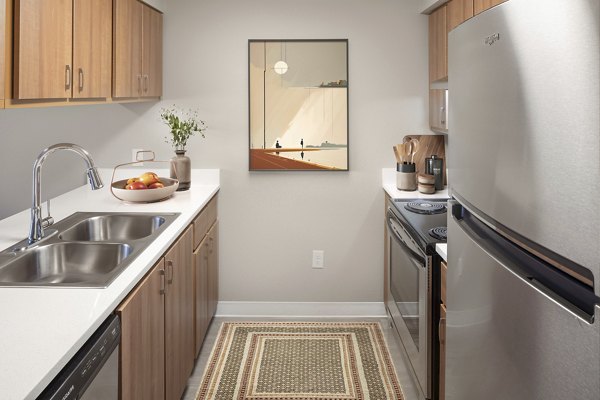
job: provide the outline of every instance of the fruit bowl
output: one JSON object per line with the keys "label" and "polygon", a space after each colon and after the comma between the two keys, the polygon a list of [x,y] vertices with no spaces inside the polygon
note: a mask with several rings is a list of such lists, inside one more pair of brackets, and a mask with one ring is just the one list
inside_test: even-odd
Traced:
{"label": "fruit bowl", "polygon": [[123,201],[138,203],[145,203],[161,201],[166,199],[173,195],[179,185],[179,181],[175,179],[160,177],[160,182],[164,183],[164,187],[160,188],[136,190],[128,190],[124,188],[127,184],[127,179],[116,181],[111,184],[111,193],[117,198]]}

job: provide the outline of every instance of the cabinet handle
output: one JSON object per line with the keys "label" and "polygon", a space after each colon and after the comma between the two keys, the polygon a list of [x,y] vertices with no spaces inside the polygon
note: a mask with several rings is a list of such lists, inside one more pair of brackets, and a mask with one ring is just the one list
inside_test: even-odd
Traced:
{"label": "cabinet handle", "polygon": [[209,241],[210,245],[209,253],[212,254],[214,250],[214,239],[213,237],[209,237]]}
{"label": "cabinet handle", "polygon": [[138,85],[138,93],[141,94],[142,92],[142,75],[137,75]]}
{"label": "cabinet handle", "polygon": [[166,293],[165,276],[165,270],[163,269],[160,270],[161,279],[161,283],[160,294],[163,295]]}
{"label": "cabinet handle", "polygon": [[207,249],[205,253],[204,258],[206,261],[209,259],[209,255],[210,247],[209,249],[209,244],[208,242],[206,243],[205,244],[206,249]]}
{"label": "cabinet handle", "polygon": [[146,93],[148,92],[149,80],[149,75],[145,74],[147,75],[144,75],[144,92]]}
{"label": "cabinet handle", "polygon": [[442,127],[446,124],[445,117],[445,107],[443,106],[441,107],[440,108],[440,120]]}
{"label": "cabinet handle", "polygon": [[444,345],[446,340],[446,318],[440,318],[438,325],[438,329],[439,341],[441,345]]}
{"label": "cabinet handle", "polygon": [[71,87],[71,69],[70,65],[66,65],[65,68],[65,87],[66,89],[70,89]]}
{"label": "cabinet handle", "polygon": [[168,284],[172,284],[174,275],[173,272],[173,262],[170,260],[168,260],[167,263],[168,275],[167,282]]}
{"label": "cabinet handle", "polygon": [[79,91],[82,91],[84,87],[84,73],[82,68],[79,68]]}

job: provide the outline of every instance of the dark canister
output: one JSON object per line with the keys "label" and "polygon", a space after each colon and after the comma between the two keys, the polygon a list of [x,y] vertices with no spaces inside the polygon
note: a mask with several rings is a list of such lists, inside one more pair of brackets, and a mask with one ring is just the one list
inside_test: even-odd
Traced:
{"label": "dark canister", "polygon": [[434,155],[425,159],[425,173],[431,175],[435,176],[435,190],[441,190],[444,188],[443,173],[443,159]]}

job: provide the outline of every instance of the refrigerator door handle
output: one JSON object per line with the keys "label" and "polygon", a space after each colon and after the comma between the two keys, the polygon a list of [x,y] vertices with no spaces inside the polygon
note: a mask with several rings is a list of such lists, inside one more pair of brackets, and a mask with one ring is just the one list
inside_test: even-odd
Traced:
{"label": "refrigerator door handle", "polygon": [[483,222],[473,213],[456,200],[451,200],[449,204],[452,217],[463,232],[489,255],[504,267],[520,278],[526,284],[543,294],[580,319],[589,324],[594,323],[595,309],[600,302],[600,298],[596,296],[592,287],[586,285],[564,273],[542,259],[528,252],[499,233],[487,224]]}

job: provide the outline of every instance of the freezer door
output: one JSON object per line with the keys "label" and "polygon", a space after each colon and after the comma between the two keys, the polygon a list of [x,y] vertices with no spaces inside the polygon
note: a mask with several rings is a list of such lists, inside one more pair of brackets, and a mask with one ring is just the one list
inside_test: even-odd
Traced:
{"label": "freezer door", "polygon": [[471,19],[449,33],[449,122],[448,175],[452,193],[465,199],[489,216],[525,237],[592,270],[595,277],[596,294],[600,294],[600,242],[598,234],[600,223],[600,165],[599,0],[510,0]]}
{"label": "freezer door", "polygon": [[[537,400],[600,399],[600,309],[591,290],[581,290],[580,307],[570,304],[538,281],[534,274],[525,273],[515,261],[520,257],[511,255],[493,244],[493,234],[486,234],[485,229],[475,232],[451,214],[448,223],[447,321],[446,374],[446,399],[451,400]],[[572,282],[577,288],[578,282]]]}

